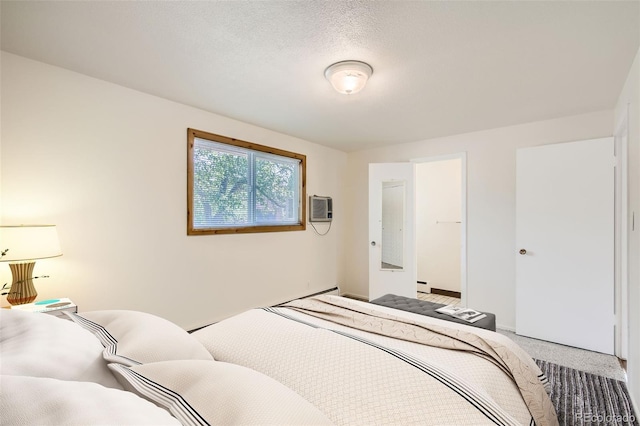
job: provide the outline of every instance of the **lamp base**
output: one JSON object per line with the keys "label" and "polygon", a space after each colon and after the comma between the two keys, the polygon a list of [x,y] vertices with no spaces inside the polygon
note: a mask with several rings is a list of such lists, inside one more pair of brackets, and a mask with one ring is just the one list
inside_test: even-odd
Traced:
{"label": "lamp base", "polygon": [[9,264],[13,278],[12,284],[9,292],[7,295],[7,302],[13,305],[19,305],[33,302],[37,296],[37,292],[33,284],[33,278],[32,278],[35,262],[30,262],[28,263],[17,263]]}

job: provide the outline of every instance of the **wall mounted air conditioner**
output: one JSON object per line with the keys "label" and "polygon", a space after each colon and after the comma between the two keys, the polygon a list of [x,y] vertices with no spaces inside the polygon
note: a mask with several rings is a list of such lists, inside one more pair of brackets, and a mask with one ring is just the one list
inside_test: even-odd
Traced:
{"label": "wall mounted air conditioner", "polygon": [[309,222],[332,222],[332,197],[326,197],[313,195],[309,197]]}

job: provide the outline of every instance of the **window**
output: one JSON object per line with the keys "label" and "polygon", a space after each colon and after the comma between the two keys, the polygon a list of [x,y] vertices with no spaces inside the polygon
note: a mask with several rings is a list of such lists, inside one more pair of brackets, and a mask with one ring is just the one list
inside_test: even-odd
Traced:
{"label": "window", "polygon": [[188,128],[188,204],[187,208],[188,224],[187,235],[305,230],[306,205],[305,187],[306,177],[306,156]]}

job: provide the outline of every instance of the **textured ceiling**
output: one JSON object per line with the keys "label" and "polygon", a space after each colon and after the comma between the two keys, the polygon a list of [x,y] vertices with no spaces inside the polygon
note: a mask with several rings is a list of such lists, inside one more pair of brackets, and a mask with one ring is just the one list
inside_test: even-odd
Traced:
{"label": "textured ceiling", "polygon": [[[81,73],[345,151],[443,136],[613,108],[640,43],[640,1],[461,2],[343,1],[283,1],[115,2],[1,1],[1,37],[3,50]],[[335,62],[350,59],[368,62],[375,70],[365,90],[353,96],[336,94],[322,74],[327,66]]]}

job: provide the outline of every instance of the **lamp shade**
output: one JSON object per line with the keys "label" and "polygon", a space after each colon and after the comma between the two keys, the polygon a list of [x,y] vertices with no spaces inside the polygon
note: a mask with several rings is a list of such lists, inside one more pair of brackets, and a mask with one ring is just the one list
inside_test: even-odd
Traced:
{"label": "lamp shade", "polygon": [[62,255],[55,225],[22,225],[18,226],[0,226],[0,251],[6,251],[4,256],[0,257],[0,261],[5,262],[24,262],[60,256]]}
{"label": "lamp shade", "polygon": [[329,66],[325,71],[325,77],[332,85],[337,92],[344,94],[355,94],[362,90],[366,84],[373,71],[372,67],[368,64],[358,61],[342,61]]}

